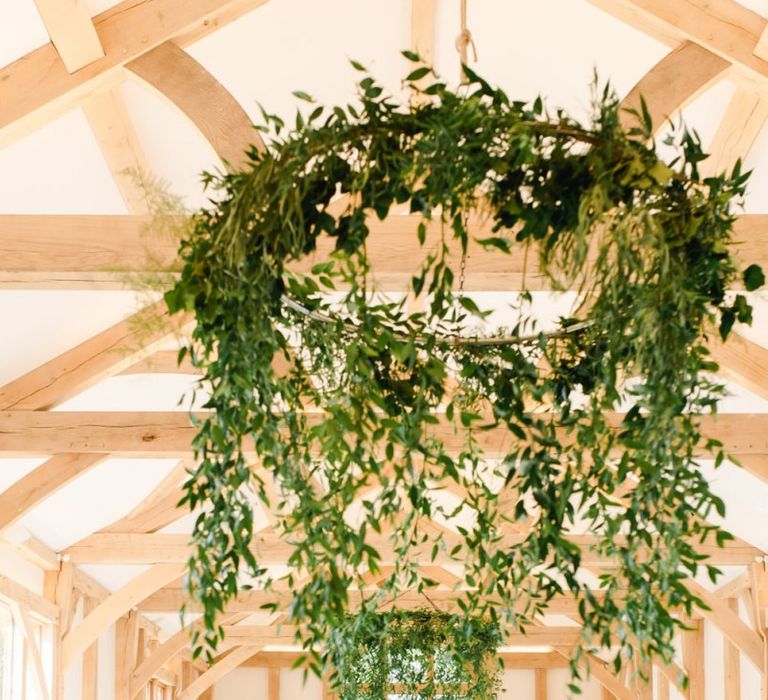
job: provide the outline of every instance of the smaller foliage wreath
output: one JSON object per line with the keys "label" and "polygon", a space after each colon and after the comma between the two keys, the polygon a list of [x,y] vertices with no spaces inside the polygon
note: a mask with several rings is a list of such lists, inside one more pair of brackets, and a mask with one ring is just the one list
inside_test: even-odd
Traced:
{"label": "smaller foliage wreath", "polygon": [[[717,575],[697,551],[697,542],[730,537],[705,519],[725,507],[709,488],[696,460],[725,458],[720,443],[701,434],[699,416],[714,411],[724,389],[712,378],[717,369],[707,350],[707,336],[752,319],[746,296],[726,294],[740,280],[749,291],[763,283],[761,268],[751,265],[741,274],[729,251],[734,212],[748,179],[738,166],[728,175],[700,179],[697,164],[706,157],[695,134],[681,128],[669,138],[678,155],[669,165],[656,155],[651,121],[644,107],[629,133],[622,126],[619,102],[609,89],[596,94],[592,123],[583,126],[565,114],[514,101],[467,69],[469,83],[456,92],[436,79],[409,106],[396,103],[366,74],[360,82],[359,106],[315,108],[289,131],[277,116],[264,115],[273,142],[240,171],[208,179],[218,195],[183,241],[181,279],[165,297],[170,311],[193,310],[197,320],[190,358],[203,372],[210,414],[201,421],[194,445],[199,462],[186,484],[185,503],[198,512],[188,582],[191,593],[202,603],[206,645],[214,647],[222,635],[215,618],[238,593],[246,572],[268,587],[274,582],[254,537],[254,493],[276,514],[278,535],[292,546],[286,582],[292,594],[289,616],[317,671],[342,666],[349,648],[341,633],[352,611],[360,630],[375,630],[380,606],[407,589],[421,591],[431,585],[425,563],[463,565],[463,588],[455,592],[455,638],[468,639],[477,619],[497,620],[504,630],[524,629],[559,596],[574,598],[583,629],[572,667],[586,651],[612,648],[617,668],[626,656],[672,660],[680,610],[689,616],[699,602],[684,583],[702,567]],[[461,289],[461,263],[471,241],[501,256],[524,250],[553,288],[578,290],[581,301],[553,334],[536,330],[530,294],[510,295],[520,318],[500,336],[480,338],[475,329],[489,314]],[[413,238],[420,251],[407,293],[424,307],[413,310],[406,297],[376,294],[376,269],[368,254],[369,220],[387,217],[399,205],[422,217]],[[582,575],[583,550],[571,536],[590,532],[589,552],[610,565],[598,572],[599,590]],[[329,259],[306,263],[323,236],[336,241]],[[406,79],[415,91],[431,70],[418,65]],[[469,215],[484,217],[484,235],[470,234]],[[461,495],[459,505],[435,498],[439,490]],[[331,203],[340,195],[348,197],[340,212]],[[373,592],[365,581],[372,573],[380,584]]]}
{"label": "smaller foliage wreath", "polygon": [[458,625],[451,615],[426,609],[405,611],[398,610],[365,619],[363,625],[354,617],[342,628],[336,631],[347,650],[335,670],[335,688],[341,700],[380,700],[393,694],[416,698],[442,698],[446,700],[489,700],[500,690],[500,668],[497,651],[502,642],[498,624],[490,621],[473,620],[470,626]]}

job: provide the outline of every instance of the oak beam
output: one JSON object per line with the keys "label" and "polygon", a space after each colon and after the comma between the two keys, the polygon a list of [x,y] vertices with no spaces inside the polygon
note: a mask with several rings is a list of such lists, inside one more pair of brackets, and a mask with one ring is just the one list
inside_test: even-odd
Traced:
{"label": "oak beam", "polygon": [[589,0],[595,5],[641,31],[657,37],[666,43],[692,41],[729,62],[748,79],[764,83],[768,75],[768,63],[754,54],[768,22],[764,17],[733,0]]}
{"label": "oak beam", "polygon": [[154,592],[183,575],[187,567],[177,564],[157,564],[148,570],[136,577],[101,603],[69,633],[64,637],[62,645],[62,670],[66,670],[107,628]]}
{"label": "oak beam", "polygon": [[95,91],[122,80],[122,66],[172,38],[181,46],[188,45],[263,4],[267,0],[146,0],[140,2],[125,0],[92,19],[105,55],[72,74],[67,73],[52,43],[35,50],[0,70],[0,148],[29,133],[74,106],[79,100]]}
{"label": "oak beam", "polygon": [[[192,450],[192,441],[197,432],[186,412],[53,412],[12,410],[0,412],[0,455],[30,455],[76,453],[111,453],[117,455],[163,455],[188,456]],[[737,456],[768,453],[768,414],[723,413],[713,416],[702,416],[699,422],[705,435],[722,440],[725,451]],[[506,455],[505,439],[511,436],[505,428],[499,427],[475,433],[476,440],[488,458]],[[440,439],[448,451],[463,449],[463,432],[439,414],[438,423],[430,429],[430,435]],[[623,419],[623,414],[606,414],[606,421],[618,429]],[[323,420],[322,414],[308,414],[308,422]],[[205,413],[197,413],[197,418],[205,418]]]}
{"label": "oak beam", "polygon": [[[152,234],[150,217],[135,215],[0,215],[0,288],[74,288],[125,289],[127,276],[172,271],[176,264],[178,244],[165,236]],[[436,248],[442,238],[438,221],[428,222],[424,247],[419,246],[416,231],[422,216],[392,214],[382,221],[371,219],[367,250],[372,266],[372,278],[377,288],[383,291],[402,291],[407,289],[421,259]],[[470,291],[506,291],[522,289],[523,284],[532,291],[551,289],[551,282],[541,273],[535,256],[527,255],[523,246],[515,246],[509,255],[484,249],[472,239],[491,236],[490,221],[478,215],[470,218],[468,225],[470,239],[466,268],[465,290]],[[743,265],[758,263],[768,270],[768,215],[744,215],[737,218],[734,229],[732,252]],[[326,259],[335,247],[335,239],[322,235],[316,253],[290,268],[298,272],[308,272],[317,261]],[[449,257],[460,261],[459,246]]]}
{"label": "oak beam", "polygon": [[227,90],[200,64],[173,42],[167,41],[127,64],[126,68],[180,110],[199,130],[219,157],[236,169],[247,163],[246,150],[251,144],[258,150],[265,150],[262,138],[241,106]]}
{"label": "oak beam", "polygon": [[222,678],[230,672],[238,667],[257,652],[258,648],[251,646],[245,646],[234,649],[214,664],[204,673],[193,682],[177,696],[177,700],[195,700]]}
{"label": "oak beam", "polygon": [[106,455],[98,454],[73,454],[55,455],[17,481],[0,494],[0,535],[40,503],[79,476],[91,469],[103,460]]}
{"label": "oak beam", "polygon": [[641,98],[645,101],[647,109],[652,119],[655,132],[659,133],[665,126],[668,120],[673,118],[683,109],[718,81],[724,77],[731,64],[715,54],[690,41],[682,43],[663,58],[635,85],[622,102],[623,111],[621,117],[625,129],[637,126],[637,118],[625,110],[634,110],[641,114]]}
{"label": "oak beam", "polygon": [[103,57],[104,52],[85,3],[81,0],[35,0],[35,4],[46,28],[52,43],[70,74]]}
{"label": "oak beam", "polygon": [[[164,302],[160,301],[109,328],[0,388],[0,408],[17,410],[38,411],[51,408],[75,395],[106,377],[118,373],[124,368],[153,352],[173,337],[174,329],[189,321],[189,317],[184,317],[180,324],[177,319],[169,319]],[[63,452],[73,452],[69,449]]]}
{"label": "oak beam", "polygon": [[[180,534],[140,534],[98,533],[89,536],[64,551],[64,555],[73,563],[108,564],[143,564],[155,562],[178,563],[186,562],[192,551],[188,535]],[[717,565],[747,565],[763,554],[760,550],[748,544],[727,544],[722,548],[713,543],[697,544],[697,551],[710,556],[710,562]],[[278,534],[271,532],[258,532],[252,538],[252,549],[262,564],[279,565],[289,560],[293,547]],[[582,565],[586,567],[610,565],[610,560],[590,550],[597,540],[594,535],[572,535],[567,538],[582,549]],[[438,552],[434,562],[428,554],[432,550],[430,544],[422,548],[415,548],[414,552],[422,552],[424,564],[435,566],[453,561],[447,552]],[[527,534],[511,532],[505,534],[499,543],[501,548],[514,546],[526,540]],[[383,553],[392,552],[392,544],[387,535],[371,535],[369,541]],[[441,536],[447,550],[464,541],[459,535],[446,530]]]}

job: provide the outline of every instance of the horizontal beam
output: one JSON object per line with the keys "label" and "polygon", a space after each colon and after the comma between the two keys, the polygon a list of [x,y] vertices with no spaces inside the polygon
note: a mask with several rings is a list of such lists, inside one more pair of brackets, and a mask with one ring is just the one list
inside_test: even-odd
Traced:
{"label": "horizontal beam", "polygon": [[[156,273],[159,267],[173,268],[178,246],[166,238],[152,235],[150,218],[135,215],[117,216],[1,215],[0,220],[0,288],[124,288],[134,274],[143,272]],[[439,222],[430,223],[424,247],[419,247],[415,230],[422,218],[418,215],[391,215],[382,221],[371,218],[368,247],[375,283],[380,289],[392,291],[405,290],[417,268],[418,261],[437,246],[441,236]],[[541,275],[535,255],[527,255],[523,246],[516,246],[509,255],[471,243],[467,259],[465,290],[506,291],[521,289],[523,285],[532,290],[550,289],[551,283]],[[745,264],[758,263],[768,270],[768,215],[745,215],[736,220],[733,254]],[[293,268],[299,271],[307,271],[316,261],[326,259],[335,246],[332,238],[322,237],[315,254]],[[492,235],[489,224],[476,217],[469,222],[469,235],[480,238]],[[457,246],[456,265],[460,255]]]}
{"label": "horizontal beam", "polygon": [[[550,669],[567,668],[568,660],[563,656],[555,652],[499,652],[498,657],[506,670]],[[262,651],[257,653],[240,666],[244,667],[267,668],[294,668],[302,657],[306,658],[306,654],[299,651]]]}
{"label": "horizontal beam", "polygon": [[[97,533],[87,537],[63,552],[75,564],[142,564],[158,562],[169,562],[182,563],[187,561],[191,553],[188,534],[135,534]],[[289,560],[294,550],[293,546],[278,534],[265,532],[254,535],[252,542],[254,552],[262,565],[282,565]],[[723,549],[713,544],[696,544],[697,550],[711,557],[711,562],[723,565],[746,565],[762,554],[760,550],[749,545],[728,543]],[[582,565],[589,567],[610,566],[611,560],[590,550],[597,541],[592,535],[571,535],[570,541],[582,548]],[[431,555],[431,543],[427,543],[420,554],[420,547],[413,547],[413,557],[420,557],[426,563],[448,563],[457,561],[457,557],[450,557],[447,551],[438,552],[433,562]],[[383,554],[385,559],[396,557],[390,539],[385,535],[368,536],[367,541]],[[527,535],[523,533],[507,533],[497,545],[501,548],[511,547],[524,541]],[[463,542],[461,536],[443,531],[442,536],[446,551]]]}
{"label": "horizontal beam", "polygon": [[[227,612],[248,614],[265,611],[265,606],[277,604],[276,612],[289,613],[293,595],[285,592],[258,590],[240,591],[235,600],[230,601],[227,605]],[[429,589],[428,598],[415,591],[408,591],[398,595],[392,606],[401,609],[419,609],[429,605],[447,611],[458,611],[458,601],[466,596],[466,592]],[[164,613],[177,612],[184,604],[189,612],[199,611],[199,606],[189,598],[186,589],[177,587],[167,587],[156,592],[140,603],[138,607],[143,613]],[[548,603],[547,614],[570,615],[578,615],[578,603],[572,596],[562,595],[554,598]],[[362,594],[354,590],[349,593],[351,604],[356,608]],[[365,591],[365,596],[371,596],[373,589]],[[595,590],[594,594],[599,597],[602,592]],[[389,604],[385,603],[381,607],[385,607]]]}
{"label": "horizontal beam", "polygon": [[[0,411],[0,455],[15,456],[78,453],[111,453],[115,455],[165,455],[184,456],[191,453],[196,430],[186,412],[76,412]],[[768,454],[768,414],[723,413],[715,416],[701,416],[701,428],[706,435],[720,439],[726,451],[735,455]],[[475,436],[479,447],[491,458],[505,456],[510,445],[511,434],[502,426],[484,431],[478,431]],[[429,433],[442,441],[448,451],[458,451],[464,448],[464,435],[440,413],[438,422]],[[608,414],[605,419],[614,426],[619,427],[624,414]],[[310,421],[320,419],[320,414],[308,414]],[[206,414],[196,414],[201,419]]]}

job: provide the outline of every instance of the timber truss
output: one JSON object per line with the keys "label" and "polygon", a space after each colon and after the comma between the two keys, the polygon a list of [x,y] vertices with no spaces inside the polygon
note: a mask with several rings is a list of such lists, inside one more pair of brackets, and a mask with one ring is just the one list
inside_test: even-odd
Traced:
{"label": "timber truss", "polygon": [[[191,660],[188,627],[162,642],[147,613],[176,612],[186,598],[180,583],[189,549],[186,536],[157,533],[184,514],[176,508],[194,431],[186,413],[118,413],[51,412],[56,406],[106,377],[123,373],[176,371],[175,353],[164,350],[171,334],[167,325],[139,334],[129,318],[0,388],[0,456],[49,455],[47,460],[0,495],[0,536],[51,494],[110,456],[177,457],[180,463],[134,511],[62,552],[54,552],[33,537],[12,546],[46,573],[43,597],[0,575],[0,595],[15,602],[18,619],[29,630],[29,612],[55,625],[57,642],[53,699],[61,698],[63,670],[82,663],[84,700],[97,698],[97,639],[110,625],[117,624],[116,700],[135,700],[152,681],[174,687],[177,700],[206,697],[217,680],[242,664],[269,668],[269,700],[279,698],[280,668],[290,666],[298,653],[265,651],[264,646],[293,642],[292,630],[275,624],[252,625],[246,619],[277,595],[258,590],[243,593],[223,618],[227,631],[227,648],[210,668]],[[126,267],[145,256],[140,233],[150,220],[144,194],[124,171],[141,168],[145,159],[117,87],[130,74],[164,96],[200,130],[222,161],[238,166],[246,146],[259,137],[239,104],[183,47],[263,4],[265,0],[127,0],[92,19],[83,10],[62,11],[57,0],[36,0],[52,41],[0,70],[0,148],[16,141],[75,106],[82,106],[131,214],[123,216],[0,216],[0,287],[39,289],[100,289],[121,287],[122,282],[103,270]],[[768,116],[768,21],[731,0],[591,0],[595,5],[663,41],[671,50],[625,98],[626,106],[637,107],[642,93],[656,124],[663,124],[716,82],[729,76],[738,86],[711,145],[713,170],[722,170],[747,154]],[[763,675],[762,698],[768,698],[766,686],[768,579],[762,561],[765,553],[737,539],[723,549],[709,548],[713,563],[743,567],[743,573],[712,594],[690,580],[689,584],[711,609],[701,615],[724,635],[725,698],[739,699],[739,663],[742,656]],[[724,414],[705,423],[707,432],[736,454],[753,477],[768,482],[768,415]],[[536,698],[546,698],[547,670],[564,666],[579,629],[540,625],[527,636],[509,635],[506,645],[547,645],[551,653],[503,653],[505,667],[536,669]],[[369,251],[384,289],[403,289],[407,281],[400,263],[415,243],[413,218],[401,216],[373,223]],[[768,398],[768,350],[739,336],[724,347],[714,343],[712,350],[725,375],[763,398]],[[520,289],[524,259],[490,255],[474,248],[469,255],[465,289],[487,291]],[[655,691],[613,674],[599,658],[587,660],[607,699],[668,698],[670,685],[679,683],[679,667],[659,668]],[[686,698],[704,699],[703,619],[694,619],[682,637],[682,665],[691,678]],[[768,216],[744,215],[737,221],[738,256],[768,268]],[[412,0],[412,47],[429,62],[433,50],[435,0]],[[80,564],[146,564],[150,567],[117,591],[109,591],[81,571]],[[430,577],[439,583],[429,599],[450,609],[464,583],[438,560],[430,562]],[[268,527],[257,534],[260,557],[267,564],[285,563],[288,547]],[[177,251],[159,241],[154,255],[170,267]],[[554,602],[554,614],[576,616],[575,603],[565,598]],[[589,537],[583,537],[586,567],[598,568],[611,563],[589,559]],[[40,656],[30,633],[27,644],[42,680]],[[398,605],[424,605],[418,595],[405,593]],[[544,289],[547,282],[528,269],[527,281]],[[140,312],[163,320],[161,303]],[[83,601],[83,618],[73,624],[79,601]],[[748,613],[748,623],[738,614],[740,600]]]}

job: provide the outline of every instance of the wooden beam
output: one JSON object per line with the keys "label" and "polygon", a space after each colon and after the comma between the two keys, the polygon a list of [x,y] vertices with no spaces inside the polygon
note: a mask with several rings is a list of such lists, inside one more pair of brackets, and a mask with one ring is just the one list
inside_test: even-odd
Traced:
{"label": "wooden beam", "polygon": [[736,69],[748,79],[763,84],[768,76],[768,63],[753,54],[768,22],[762,16],[733,0],[590,0],[593,4],[642,31],[657,37],[668,43],[675,40],[693,42],[733,64]]}
{"label": "wooden beam", "polygon": [[151,594],[181,576],[187,568],[181,564],[157,564],[132,580],[101,603],[69,633],[64,638],[62,648],[62,670],[66,670],[106,629]]}
{"label": "wooden beam", "polygon": [[233,650],[218,661],[177,696],[177,700],[196,700],[203,693],[231,671],[238,667],[258,651],[258,647],[248,646],[233,649]]}
{"label": "wooden beam", "polygon": [[268,668],[268,700],[280,700],[280,678],[281,672],[279,668],[275,667]]}
{"label": "wooden beam", "polygon": [[122,321],[0,388],[0,409],[38,411],[51,408],[73,396],[108,376],[114,375],[142,357],[151,354],[189,322],[190,317],[186,317],[180,322],[176,319],[169,319],[164,302],[160,301]]}
{"label": "wooden beam", "polygon": [[39,645],[32,621],[28,613],[24,607],[18,603],[11,605],[13,615],[23,634],[27,658],[31,661],[33,671],[32,675],[35,681],[40,700],[50,700],[51,696],[48,679],[46,677]]}
{"label": "wooden beam", "polygon": [[[644,99],[657,133],[663,130],[669,119],[673,118],[683,109],[700,95],[725,76],[731,64],[715,54],[690,41],[684,41],[660,61],[635,85],[622,102],[623,108],[641,113],[641,98]],[[637,126],[636,118],[625,111],[622,115],[622,122],[626,129]]]}
{"label": "wooden beam", "polygon": [[0,574],[0,598],[7,602],[15,602],[36,615],[55,625],[59,623],[59,609],[56,604],[37,594],[12,579]]}
{"label": "wooden beam", "polygon": [[[761,673],[763,666],[763,643],[759,635],[745,624],[731,609],[728,603],[715,595],[693,580],[688,580],[684,583],[690,591],[704,602],[708,610],[701,609],[702,616],[716,626],[724,636],[740,650],[757,668]],[[690,675],[691,669],[686,665],[686,670]]]}
{"label": "wooden beam", "polygon": [[[201,626],[200,622],[196,621],[180,630],[166,640],[155,649],[132,670],[129,681],[129,699],[133,700],[142,692],[149,681],[153,678],[160,668],[176,656],[189,644],[192,629]],[[233,625],[248,616],[244,614],[229,614],[220,616],[218,623],[222,625]]]}
{"label": "wooden beam", "polygon": [[[81,564],[145,564],[155,562],[182,563],[187,561],[191,553],[188,534],[146,534],[98,533],[87,537],[63,552],[70,562]],[[283,564],[289,559],[294,547],[276,533],[264,531],[255,534],[252,540],[252,549],[263,565]],[[760,550],[750,545],[742,544],[720,547],[711,543],[697,546],[697,551],[710,557],[710,563],[722,565],[746,565],[762,554]],[[590,550],[597,539],[591,535],[572,535],[567,538],[582,549],[582,565],[588,567],[610,565],[610,560]],[[431,544],[423,548],[414,548],[427,566],[436,566],[454,561],[446,551],[438,552],[433,562],[428,554],[432,551]],[[367,539],[382,553],[394,555],[389,537],[384,535],[372,535]],[[525,540],[527,534],[511,532],[505,534],[498,544],[500,548],[513,546]],[[441,535],[447,549],[464,542],[460,535],[447,531]]]}
{"label": "wooden beam", "polygon": [[265,146],[259,132],[253,128],[251,120],[233,96],[200,64],[173,42],[167,41],[127,64],[126,68],[176,107],[197,127],[219,157],[236,169],[247,164],[246,149],[253,144],[257,150],[264,150]]}
{"label": "wooden beam", "polygon": [[[76,453],[110,453],[116,455],[160,455],[189,456],[196,430],[186,412],[53,412],[12,410],[0,413],[0,455],[28,455]],[[768,414],[723,413],[715,416],[702,416],[700,422],[703,432],[710,437],[721,439],[726,451],[736,456],[768,453]],[[478,444],[488,458],[506,455],[505,441],[511,434],[502,426],[474,434]],[[441,440],[448,451],[463,449],[465,435],[439,413],[437,424],[430,429],[430,435]],[[623,419],[623,414],[606,414],[606,421],[617,428]],[[308,414],[309,422],[323,420],[322,414]],[[196,414],[200,419],[206,414]]]}
{"label": "wooden beam", "polygon": [[708,149],[710,157],[700,165],[702,176],[715,176],[724,172],[731,173],[736,161],[745,159],[768,118],[768,99],[764,94],[740,87],[737,87],[710,145]]}
{"label": "wooden beam", "polygon": [[713,358],[720,366],[720,373],[730,380],[734,381],[760,397],[768,399],[768,349],[737,334],[732,334],[724,344],[719,338],[711,338],[709,348]]}
{"label": "wooden beam", "polygon": [[[724,698],[731,700],[741,700],[741,685],[740,656],[738,648],[727,639],[723,639],[724,648],[723,652],[724,674]],[[737,599],[732,599],[727,602],[731,610],[735,615],[739,615]]]}
{"label": "wooden beam", "polygon": [[546,668],[535,668],[535,696],[536,700],[548,700],[548,676]]}
{"label": "wooden beam", "polygon": [[704,641],[704,626],[702,620],[692,620],[687,624],[693,629],[682,632],[683,661],[689,680],[689,685],[687,695],[687,700],[705,700]]}
{"label": "wooden beam", "polygon": [[[65,288],[125,289],[125,277],[115,270],[157,274],[159,268],[171,270],[175,264],[178,244],[163,236],[151,234],[151,218],[145,216],[75,215],[0,215],[0,287],[56,289]],[[392,215],[381,221],[373,219],[368,222],[370,229],[367,247],[377,288],[383,291],[401,291],[406,289],[421,260],[439,244],[441,235],[439,221],[428,224],[424,247],[418,245],[416,230],[422,220],[419,215]],[[527,288],[533,291],[551,289],[551,283],[541,273],[534,256],[528,256],[523,246],[516,246],[509,255],[484,249],[471,239],[490,236],[489,220],[478,215],[467,222],[470,239],[467,261],[465,287],[467,291],[506,291],[522,289],[524,279]],[[758,263],[768,270],[768,215],[744,215],[735,220],[733,254],[743,264]],[[307,272],[319,260],[326,259],[335,247],[335,239],[324,236],[319,239],[316,253],[290,268],[297,272]],[[450,256],[457,265],[460,257],[459,247]]]}
{"label": "wooden beam", "polygon": [[83,102],[83,111],[124,202],[128,212],[135,214],[149,214],[147,191],[140,178],[147,176],[150,171],[141,145],[119,88],[115,87],[94,94]]}
{"label": "wooden beam", "polygon": [[122,66],[151,50],[168,39],[174,39],[180,46],[186,46],[263,4],[267,0],[146,0],[139,2],[126,0],[93,18],[93,22],[105,53],[104,57],[71,74],[67,73],[52,44],[45,45],[0,69],[0,84],[6,94],[15,96],[13,100],[4,100],[0,108],[0,148],[25,135],[66,111],[84,97],[107,85],[113,85],[122,79]]}
{"label": "wooden beam", "polygon": [[0,494],[0,535],[40,503],[80,475],[91,469],[103,460],[105,455],[97,454],[74,454],[57,455],[47,460],[20,479]]}
{"label": "wooden beam", "polygon": [[53,44],[67,70],[70,74],[103,57],[104,52],[85,3],[81,0],[35,0],[35,4]]}
{"label": "wooden beam", "polygon": [[101,533],[151,533],[164,527],[188,513],[188,509],[176,507],[184,494],[181,487],[190,464],[188,460],[181,460],[143,501],[127,514],[99,531]]}
{"label": "wooden beam", "polygon": [[[83,654],[82,663],[82,700],[98,700],[98,642],[95,642],[87,648]],[[86,598],[85,601],[83,614],[86,618],[96,607],[98,602],[91,598]]]}

